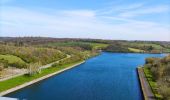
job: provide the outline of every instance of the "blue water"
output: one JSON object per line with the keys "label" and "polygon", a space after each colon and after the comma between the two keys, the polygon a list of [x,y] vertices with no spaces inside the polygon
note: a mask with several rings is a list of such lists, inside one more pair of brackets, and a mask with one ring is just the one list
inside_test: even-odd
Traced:
{"label": "blue water", "polygon": [[147,57],[160,57],[163,55],[161,54],[140,54],[126,53],[128,54],[120,53],[111,53],[103,52],[102,54],[96,57],[94,57],[86,61],[85,63],[78,66],[70,70],[64,72],[60,74],[47,79],[32,85],[14,92],[7,95],[5,96],[29,100],[142,100],[142,96],[136,71],[136,67],[140,65],[144,64],[144,59]]}

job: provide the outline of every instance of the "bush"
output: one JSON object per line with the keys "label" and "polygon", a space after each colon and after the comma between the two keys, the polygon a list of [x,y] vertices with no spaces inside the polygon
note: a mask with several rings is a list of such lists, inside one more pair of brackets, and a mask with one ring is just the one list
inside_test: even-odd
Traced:
{"label": "bush", "polygon": [[65,64],[69,64],[72,63],[83,60],[84,59],[80,59],[82,58],[76,55],[73,56],[73,54],[71,57],[60,61],[59,62],[52,65],[52,67],[57,67],[61,66]]}
{"label": "bush", "polygon": [[159,91],[162,95],[164,99],[165,100],[170,100],[170,87],[168,87],[165,85],[159,87]]}
{"label": "bush", "polygon": [[17,62],[13,62],[15,63],[10,63],[9,66],[20,68],[26,68],[28,66],[26,64]]}
{"label": "bush", "polygon": [[[154,95],[159,94],[163,96],[163,100],[170,100],[170,55],[168,56],[167,56],[163,58],[159,59],[161,58],[147,58],[146,61],[146,65],[144,65],[149,67],[148,68],[151,72],[152,78],[151,76],[152,80],[153,80],[157,83],[155,84],[159,84],[159,86],[156,86],[156,90],[154,90],[156,94]],[[154,87],[152,86],[151,86],[152,88]],[[148,67],[144,67],[146,68]]]}
{"label": "bush", "polygon": [[146,64],[153,64],[155,60],[155,58],[146,58],[145,61]]}
{"label": "bush", "polygon": [[4,67],[2,66],[4,65],[0,65],[0,71],[2,71]]}
{"label": "bush", "polygon": [[[35,63],[40,61],[43,64],[47,64],[63,58],[67,56],[62,52],[61,52],[58,50],[50,48],[34,47],[18,47],[14,46],[0,45],[1,46],[0,50],[0,54],[7,54],[16,56],[20,58],[25,62],[28,63]],[[18,64],[14,64],[15,66]]]}

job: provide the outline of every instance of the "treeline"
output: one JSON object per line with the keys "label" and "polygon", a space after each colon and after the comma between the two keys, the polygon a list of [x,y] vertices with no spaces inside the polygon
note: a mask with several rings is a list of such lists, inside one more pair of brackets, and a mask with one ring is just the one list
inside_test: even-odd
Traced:
{"label": "treeline", "polygon": [[156,82],[158,86],[156,87],[154,91],[158,92],[159,93],[163,96],[163,100],[170,100],[170,55],[167,56],[163,58],[147,58],[146,61],[145,67],[149,69],[151,72],[153,81],[155,81]]}
{"label": "treeline", "polygon": [[[160,44],[161,43],[164,43],[164,45],[165,45],[166,42],[162,42],[158,43],[160,42],[142,42],[136,41],[138,42],[134,41],[116,41],[111,43],[110,42],[109,46],[104,49],[105,51],[116,52],[122,52],[126,53],[131,52],[146,53],[165,53],[170,52],[170,48],[167,47],[170,45],[166,44],[166,45],[167,46],[163,46],[163,44]],[[129,48],[138,49],[138,51],[134,51]]]}
{"label": "treeline", "polygon": [[[16,38],[8,37],[0,37],[0,44],[11,44],[15,46],[24,46],[43,45],[51,43],[65,44],[68,48],[68,46],[75,47],[79,47],[86,50],[92,50],[94,46],[89,43],[102,43],[110,45],[109,47],[104,49],[104,50],[112,52],[135,52],[130,50],[127,48],[141,49],[138,51],[145,51],[142,53],[155,53],[170,52],[170,42],[164,41],[135,41],[117,40],[112,40],[94,39],[88,39],[70,38],[57,38],[39,37],[14,37]],[[50,45],[45,45],[48,46]],[[58,46],[60,46],[59,44]]]}
{"label": "treeline", "polygon": [[115,43],[113,44],[114,43],[111,44],[106,48],[103,50],[110,52],[118,52],[122,53],[123,52],[124,53],[131,52],[128,48],[123,46],[123,45],[119,43]]}

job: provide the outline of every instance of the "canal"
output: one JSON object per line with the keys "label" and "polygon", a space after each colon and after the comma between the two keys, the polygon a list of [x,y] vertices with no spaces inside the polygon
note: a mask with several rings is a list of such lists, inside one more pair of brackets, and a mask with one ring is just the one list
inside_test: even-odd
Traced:
{"label": "canal", "polygon": [[26,87],[10,94],[6,95],[7,97],[11,97],[27,100],[142,100],[142,95],[137,75],[136,68],[138,66],[144,64],[145,58],[148,57],[159,57],[163,55],[159,54],[146,54],[124,53],[113,53],[103,52],[101,55],[88,59],[85,63],[78,66],[70,70],[68,70],[62,73],[49,78],[32,85]]}

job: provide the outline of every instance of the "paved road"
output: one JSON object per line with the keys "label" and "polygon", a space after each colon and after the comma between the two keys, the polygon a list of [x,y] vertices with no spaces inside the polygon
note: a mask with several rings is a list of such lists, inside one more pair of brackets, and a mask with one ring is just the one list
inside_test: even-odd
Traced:
{"label": "paved road", "polygon": [[148,82],[146,77],[145,76],[144,72],[142,68],[138,68],[138,72],[141,84],[144,96],[145,100],[156,100],[154,95]]}

